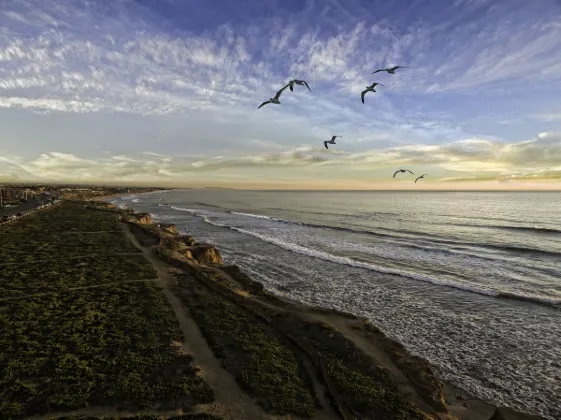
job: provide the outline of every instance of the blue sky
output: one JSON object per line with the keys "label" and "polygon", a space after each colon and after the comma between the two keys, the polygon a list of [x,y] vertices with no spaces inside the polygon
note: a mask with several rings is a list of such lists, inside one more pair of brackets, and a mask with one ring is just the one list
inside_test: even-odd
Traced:
{"label": "blue sky", "polygon": [[[390,179],[394,169],[405,167],[430,176],[418,188],[560,188],[561,181],[561,0],[441,0],[437,1],[281,0],[142,0],[92,1],[14,0],[1,3],[0,21],[0,181],[37,181],[151,183],[174,186],[221,186],[251,188],[411,188],[411,179]],[[282,94],[281,104],[255,109],[292,78],[305,79],[313,92],[299,86]],[[362,105],[359,92],[374,81],[385,84]],[[393,74],[371,74],[375,69],[397,64],[409,67]],[[344,136],[328,151],[322,142],[335,134]]]}

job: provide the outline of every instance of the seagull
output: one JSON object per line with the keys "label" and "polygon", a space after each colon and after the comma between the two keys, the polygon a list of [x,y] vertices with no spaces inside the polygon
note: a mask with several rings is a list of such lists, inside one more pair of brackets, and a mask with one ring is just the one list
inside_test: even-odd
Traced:
{"label": "seagull", "polygon": [[294,80],[289,81],[289,87],[292,92],[294,84],[306,86],[311,93],[311,90],[309,86],[306,81],[302,80],[292,79]]}
{"label": "seagull", "polygon": [[273,98],[271,98],[267,101],[263,102],[257,109],[258,109],[269,103],[277,104],[281,104],[280,103],[279,99],[282,93],[289,85],[288,83],[287,85],[280,89]]}
{"label": "seagull", "polygon": [[420,179],[424,178],[426,175],[428,175],[428,174],[424,174],[422,175],[417,178],[416,177],[415,183]]}
{"label": "seagull", "polygon": [[335,141],[336,138],[338,137],[342,138],[342,136],[332,136],[331,140],[329,141],[324,141],[325,148],[328,149],[328,148],[327,144],[336,144]]}
{"label": "seagull", "polygon": [[405,169],[399,169],[401,170],[397,170],[394,174],[393,177],[394,179],[396,175],[401,172],[401,173],[410,172],[412,174],[414,173],[409,170]]}
{"label": "seagull", "polygon": [[372,92],[376,92],[376,90],[374,89],[376,85],[383,85],[379,83],[373,83],[372,85],[368,86],[367,85],[365,90],[361,92],[361,97],[363,105],[364,103],[364,97],[366,93],[370,91]]}
{"label": "seagull", "polygon": [[373,72],[372,74],[374,74],[378,72],[382,72],[385,71],[389,73],[390,74],[395,74],[395,70],[396,70],[399,68],[406,68],[408,67],[400,66],[395,66],[391,68],[381,69],[379,69]]}

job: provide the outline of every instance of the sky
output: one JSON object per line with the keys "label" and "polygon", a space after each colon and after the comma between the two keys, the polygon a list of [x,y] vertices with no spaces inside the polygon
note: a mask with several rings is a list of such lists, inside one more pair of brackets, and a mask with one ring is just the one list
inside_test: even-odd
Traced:
{"label": "sky", "polygon": [[[100,183],[186,187],[340,189],[561,189],[561,0],[220,0],[0,0],[0,182]],[[312,92],[301,86],[283,92],[280,105],[258,106],[293,78],[307,80]],[[383,83],[361,103],[360,92],[373,82]],[[415,175],[392,173],[401,167],[428,176],[414,184]],[[371,72],[394,65],[407,66],[392,74]],[[322,143],[333,135],[343,136],[327,150]]]}

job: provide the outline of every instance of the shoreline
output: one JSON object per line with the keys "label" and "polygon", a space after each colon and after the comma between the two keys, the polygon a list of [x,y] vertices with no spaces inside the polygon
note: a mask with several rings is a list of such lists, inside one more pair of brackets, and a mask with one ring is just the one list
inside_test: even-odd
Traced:
{"label": "shoreline", "polygon": [[[414,370],[423,370],[433,375],[440,384],[441,389],[440,396],[449,414],[455,417],[443,417],[439,414],[437,418],[456,418],[460,420],[527,419],[540,419],[544,417],[516,412],[510,408],[500,407],[473,396],[461,388],[442,380],[435,375],[436,369],[423,358],[411,355],[398,341],[389,338],[368,320],[362,317],[332,309],[308,305],[289,298],[283,297],[266,290],[261,283],[252,280],[242,272],[242,276],[252,285],[258,284],[262,298],[256,300],[266,300],[278,309],[288,312],[308,315],[319,314],[313,318],[321,321],[325,321],[337,330],[345,330],[349,323],[353,323],[352,329],[358,330],[362,329],[356,341],[360,341],[368,338],[375,342],[374,346],[382,359],[387,357],[392,351],[400,354],[404,362],[393,363],[390,360],[387,364],[394,368],[397,363],[407,364]],[[133,209],[115,209],[115,211],[131,215],[138,220],[129,221],[140,228],[159,243],[168,242],[162,249],[170,246],[174,239],[186,236],[191,237],[187,235],[177,236],[176,226],[160,223],[154,231],[150,213],[135,214]],[[173,245],[169,254],[165,255],[158,253],[159,257],[174,266],[184,266],[195,273],[208,271],[208,267],[215,273],[228,266],[223,266],[221,258],[219,263],[208,261],[202,263],[190,261],[175,254]],[[100,203],[115,196],[109,197],[105,196],[92,201]],[[203,244],[208,249],[214,249],[216,254],[220,255],[218,250],[211,245]],[[389,368],[383,363],[384,368]],[[373,347],[371,342],[368,346]]]}

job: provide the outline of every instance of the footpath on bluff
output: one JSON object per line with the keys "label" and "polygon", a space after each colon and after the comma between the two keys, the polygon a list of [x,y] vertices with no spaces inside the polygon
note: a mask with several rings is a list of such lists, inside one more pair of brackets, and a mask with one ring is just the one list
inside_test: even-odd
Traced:
{"label": "footpath on bluff", "polygon": [[210,244],[199,243],[191,236],[178,233],[175,225],[154,223],[150,214],[118,209],[108,203],[93,201],[85,207],[91,210],[114,213],[128,226],[127,234],[133,242],[155,266],[166,298],[174,310],[184,336],[183,350],[193,356],[203,378],[215,392],[215,402],[205,407],[204,412],[230,419],[312,418],[317,419],[410,419],[525,420],[541,418],[491,406],[438,379],[429,363],[423,359],[412,355],[400,344],[388,338],[365,318],[321,308],[307,306],[280,298],[266,291],[261,283],[253,280],[235,265],[225,265],[218,249]]}

